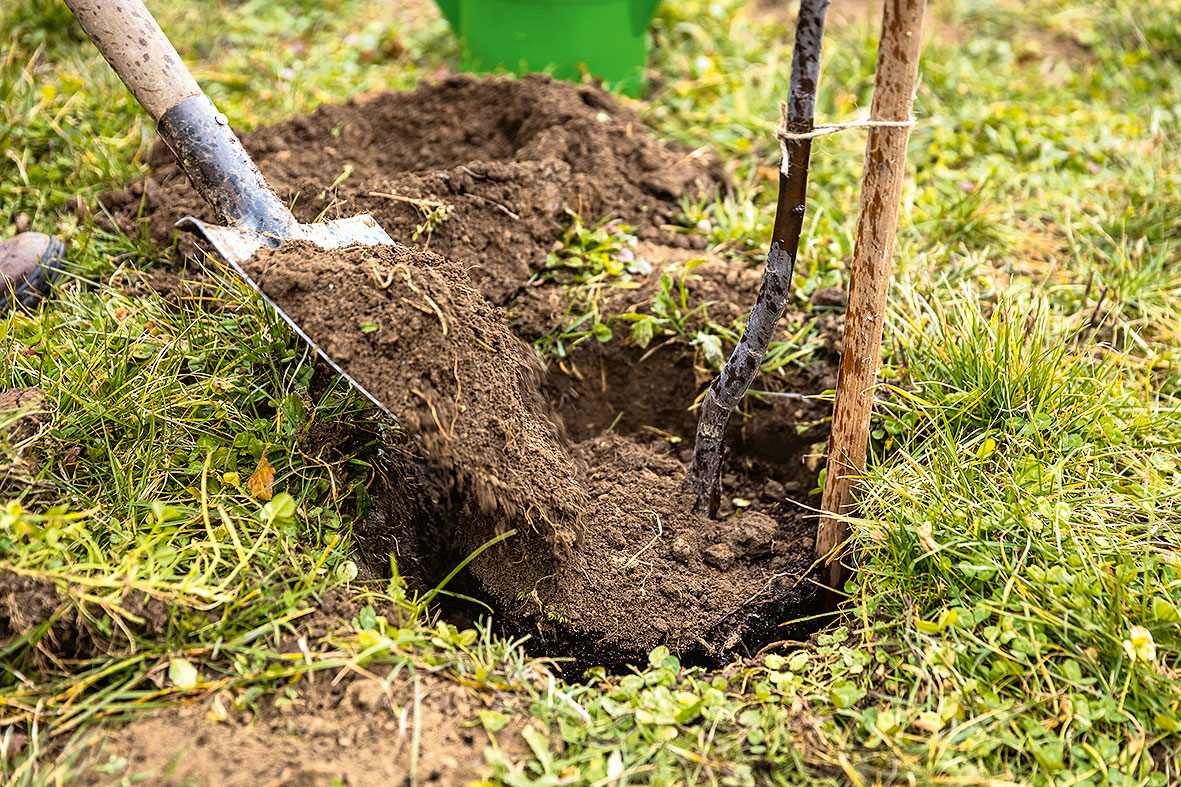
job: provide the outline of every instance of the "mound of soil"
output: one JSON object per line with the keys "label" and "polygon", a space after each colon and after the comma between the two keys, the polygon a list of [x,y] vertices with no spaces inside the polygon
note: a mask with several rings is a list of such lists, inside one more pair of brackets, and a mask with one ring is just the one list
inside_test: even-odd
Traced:
{"label": "mound of soil", "polygon": [[[368,212],[398,241],[433,250],[469,269],[475,283],[492,302],[504,306],[524,285],[569,221],[568,210],[595,221],[608,214],[626,218],[642,237],[684,244],[690,238],[665,229],[677,213],[677,199],[700,188],[715,189],[724,179],[712,154],[675,148],[650,137],[637,114],[597,87],[559,82],[538,74],[511,81],[458,75],[409,93],[387,92],[364,96],[243,135],[243,143],[273,188],[301,222]],[[99,199],[125,232],[139,233],[141,217],[151,238],[163,249],[173,246],[175,220],[185,215],[214,218],[161,143],[148,156],[154,175]],[[448,216],[432,227],[426,216],[437,205],[450,206]]]}
{"label": "mound of soil", "polygon": [[[425,538],[446,546],[433,563],[451,566],[511,526],[518,535],[478,556],[469,569],[479,595],[492,600],[513,628],[536,635],[551,652],[575,653],[593,642],[596,653],[637,655],[663,642],[679,653],[698,651],[715,658],[738,643],[769,600],[778,614],[805,601],[794,585],[811,563],[811,527],[802,515],[749,510],[721,523],[691,512],[691,497],[681,491],[685,463],[668,454],[668,443],[639,435],[596,434],[571,447],[565,439],[558,414],[541,393],[541,372],[530,347],[512,334],[500,315],[477,295],[461,269],[437,255],[401,247],[322,250],[303,242],[260,253],[246,265],[252,277],[346,372],[375,395],[417,441],[401,459],[429,465],[429,476],[454,479],[452,505],[409,519],[399,515],[408,488],[386,485],[375,503],[383,527],[403,530],[385,543],[412,544]],[[361,534],[380,531],[369,522]]]}
{"label": "mound of soil", "polygon": [[357,247],[328,253],[308,243],[293,243],[276,250],[263,250],[245,264],[253,279],[343,368],[391,411],[405,429],[419,437],[423,451],[443,470],[451,474],[476,505],[467,515],[499,515],[504,522],[521,522],[531,529],[544,522],[544,532],[563,550],[578,538],[584,496],[575,481],[574,462],[565,449],[559,426],[539,391],[542,371],[532,350],[511,333],[501,316],[474,289],[461,267],[435,254],[399,247]]}

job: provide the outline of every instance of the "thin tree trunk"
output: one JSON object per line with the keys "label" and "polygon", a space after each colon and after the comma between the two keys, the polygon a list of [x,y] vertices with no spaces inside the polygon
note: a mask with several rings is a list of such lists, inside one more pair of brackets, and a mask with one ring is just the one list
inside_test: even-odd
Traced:
{"label": "thin tree trunk", "polygon": [[[804,218],[808,170],[811,146],[811,139],[793,139],[786,142],[786,159],[781,165],[776,215],[770,246],[759,292],[741,339],[705,396],[700,410],[693,456],[685,486],[698,496],[693,510],[715,516],[720,500],[722,457],[725,436],[731,415],[755,378],[786,306]],[[830,0],[801,0],[793,52],[790,87],[785,119],[786,131],[800,135],[812,131],[825,17]]]}
{"label": "thin tree trunk", "polygon": [[[874,389],[880,361],[886,303],[891,279],[893,253],[910,128],[904,127],[873,127],[869,129],[846,318],[844,344],[839,371],[822,507],[825,512],[843,516],[852,509],[852,483],[864,470]],[[882,33],[879,46],[871,113],[872,120],[905,121],[910,118],[917,75],[926,0],[885,0]],[[815,548],[818,558],[833,554],[825,575],[830,587],[839,589],[845,570],[835,550],[848,537],[846,524],[833,516],[821,517]]]}

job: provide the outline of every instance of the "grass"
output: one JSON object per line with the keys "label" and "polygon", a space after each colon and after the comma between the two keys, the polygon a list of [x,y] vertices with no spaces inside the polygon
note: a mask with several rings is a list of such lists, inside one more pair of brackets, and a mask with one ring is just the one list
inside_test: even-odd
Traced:
{"label": "grass", "polygon": [[[320,423],[372,421],[366,406],[335,381],[315,378],[307,352],[230,276],[212,284],[208,300],[169,304],[132,286],[157,258],[149,243],[82,224],[70,206],[143,174],[152,129],[59,5],[17,0],[0,11],[1,235],[11,235],[22,212],[33,228],[71,238],[71,274],[39,312],[0,318],[0,386],[40,385],[54,406],[38,486],[0,508],[0,569],[53,584],[63,601],[55,614],[95,644],[74,658],[53,660],[47,625],[23,633],[0,649],[0,776],[17,785],[75,780],[96,733],[155,707],[216,693],[241,706],[276,701],[307,671],[385,662],[448,672],[505,698],[504,713],[530,718],[527,757],[493,756],[487,780],[507,784],[1172,784],[1181,779],[1181,466],[1181,302],[1180,27],[1169,1],[949,0],[936,4],[923,56],[882,378],[887,385],[852,541],[858,568],[839,617],[805,645],[711,673],[685,668],[660,648],[632,675],[568,675],[554,682],[511,641],[439,623],[434,606],[397,583],[365,582],[350,530],[366,509],[371,445],[341,457],[322,457],[308,440]],[[251,128],[369,88],[406,86],[456,60],[456,47],[438,16],[357,2],[225,5],[205,0],[156,10],[204,85],[235,125]],[[683,205],[683,224],[736,264],[758,264],[769,232],[777,153],[770,129],[785,91],[791,45],[781,24],[730,0],[665,3],[654,28],[658,88],[642,112],[664,137],[717,150],[736,183],[734,194]],[[817,142],[793,311],[821,286],[843,286],[852,249],[862,139],[850,132]],[[594,312],[587,339],[645,342],[668,334],[719,356],[742,326],[683,327],[694,308],[677,285],[687,269],[669,272],[664,301],[643,315]],[[834,23],[827,38],[817,118],[850,119],[868,108],[876,40],[866,25]],[[553,264],[576,302],[605,283],[628,241],[585,217]],[[335,634],[309,640],[308,659],[292,660],[285,644],[328,593],[343,595],[356,611]],[[783,363],[808,364],[813,336],[801,329],[781,351]]]}

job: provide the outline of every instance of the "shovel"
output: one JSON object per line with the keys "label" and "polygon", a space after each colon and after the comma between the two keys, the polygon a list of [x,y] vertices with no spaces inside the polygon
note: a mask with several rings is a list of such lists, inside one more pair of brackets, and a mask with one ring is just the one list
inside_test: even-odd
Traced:
{"label": "shovel", "polygon": [[175,226],[201,235],[304,341],[311,345],[330,366],[384,412],[391,414],[379,401],[339,367],[282,309],[264,294],[242,265],[261,247],[279,247],[285,241],[306,240],[328,250],[350,245],[397,245],[384,229],[368,214],[314,224],[300,224],[275,195],[213,102],[203,93],[163,31],[140,0],[65,0],[78,22],[139,103],[157,123],[159,134],[199,194],[213,209],[221,225],[211,224],[192,217],[182,218]]}

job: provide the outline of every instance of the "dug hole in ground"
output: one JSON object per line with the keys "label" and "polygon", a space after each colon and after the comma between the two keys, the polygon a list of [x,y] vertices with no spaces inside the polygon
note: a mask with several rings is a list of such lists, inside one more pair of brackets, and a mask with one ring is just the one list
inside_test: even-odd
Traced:
{"label": "dug hole in ground", "polygon": [[[693,497],[682,489],[697,416],[692,406],[715,372],[688,339],[706,321],[727,326],[750,310],[760,281],[759,268],[704,252],[705,238],[676,225],[679,198],[727,187],[720,167],[709,153],[678,148],[652,138],[637,115],[599,89],[534,76],[512,81],[456,76],[411,92],[368,95],[244,135],[243,142],[276,192],[302,222],[368,212],[402,245],[325,251],[299,242],[261,252],[246,265],[263,290],[397,419],[375,456],[371,512],[354,530],[370,575],[389,576],[389,554],[412,589],[428,590],[481,545],[511,530],[516,533],[480,553],[451,588],[487,602],[506,635],[530,635],[531,654],[572,657],[574,669],[642,663],[653,646],[664,645],[688,663],[718,665],[777,641],[803,636],[814,607],[814,586],[807,578],[817,520],[806,508],[819,475],[815,445],[825,438],[830,405],[802,396],[834,388],[840,318],[822,313],[817,327],[828,339],[817,360],[760,377],[756,387],[769,395],[749,399],[731,424],[721,519],[691,513]],[[635,227],[637,267],[597,293],[602,314],[651,314],[663,271],[671,269],[688,316],[682,336],[658,336],[643,348],[619,330],[609,343],[586,339],[543,369],[532,344],[570,322],[570,291],[558,277],[540,275],[575,213],[591,224],[604,216]],[[147,232],[158,247],[171,248],[176,267],[150,271],[147,285],[170,297],[201,298],[203,253],[172,226],[183,215],[215,220],[161,144],[156,145],[151,177],[103,197],[100,212],[129,234]],[[317,447],[341,451],[356,434],[344,423]],[[788,315],[781,331],[792,330],[815,315]]]}
{"label": "dug hole in ground", "polygon": [[[725,495],[751,504],[717,522],[691,513],[691,497],[681,491],[696,415],[690,408],[713,374],[689,342],[656,340],[645,349],[622,335],[607,343],[583,340],[562,363],[543,370],[531,344],[568,319],[568,290],[557,280],[536,278],[573,214],[635,226],[646,271],[628,276],[630,287],[602,288],[603,313],[649,313],[662,270],[706,255],[707,260],[682,278],[693,319],[727,325],[753,304],[759,269],[704,254],[704,240],[674,225],[680,196],[726,187],[720,169],[708,152],[679,149],[651,138],[639,118],[600,89],[532,77],[517,81],[458,76],[413,92],[369,95],[245,135],[244,143],[280,196],[302,221],[367,211],[405,247],[363,247],[327,252],[299,242],[260,252],[247,266],[264,291],[397,418],[374,493],[374,509],[358,529],[370,569],[387,574],[390,551],[412,586],[428,589],[480,545],[511,529],[518,532],[474,559],[464,589],[490,601],[509,632],[533,635],[532,651],[615,665],[641,658],[658,643],[698,663],[720,663],[734,650],[743,654],[785,634],[778,624],[807,615],[811,584],[799,581],[811,562],[814,520],[798,505],[816,485],[815,463],[805,459],[822,435],[827,406],[794,395],[753,402],[733,429]],[[174,244],[173,222],[185,215],[214,219],[161,145],[153,152],[154,176],[101,200],[125,232],[139,232],[141,220],[158,246]],[[761,390],[807,395],[832,387],[833,342],[823,363],[759,381]],[[182,293],[200,274],[189,269],[157,272],[151,286]],[[423,233],[424,206],[449,205],[446,217]],[[176,257],[199,253],[180,235]]]}

